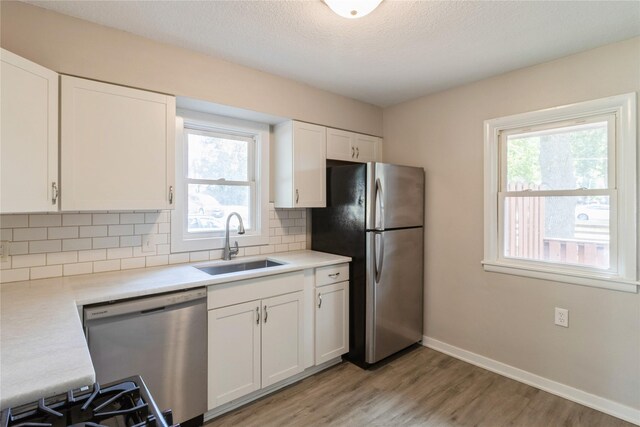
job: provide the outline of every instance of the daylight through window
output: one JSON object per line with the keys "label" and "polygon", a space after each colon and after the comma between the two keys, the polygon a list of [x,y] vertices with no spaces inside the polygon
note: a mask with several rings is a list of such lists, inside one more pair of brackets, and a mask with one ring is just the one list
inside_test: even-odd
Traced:
{"label": "daylight through window", "polygon": [[484,270],[489,271],[626,291],[636,292],[638,286],[637,255],[637,236],[636,93],[621,95],[493,119],[485,121],[484,204]]}
{"label": "daylight through window", "polygon": [[[237,135],[185,128],[186,142],[186,159],[187,163],[185,180],[187,199],[187,233],[209,233],[224,232],[227,216],[233,212],[239,213],[248,232],[252,230],[255,204],[255,186],[253,162],[255,147],[254,138]],[[237,220],[234,216],[231,226],[237,227]]]}
{"label": "daylight through window", "polygon": [[609,162],[615,124],[615,115],[603,117],[593,117],[581,120],[576,124],[555,123],[524,130],[513,130],[501,132],[499,139],[503,153],[500,199],[502,203],[502,255],[507,258],[517,258],[554,263],[580,265],[607,270],[612,265],[611,230],[615,225],[615,219],[612,215],[610,200],[615,191],[615,162]]}

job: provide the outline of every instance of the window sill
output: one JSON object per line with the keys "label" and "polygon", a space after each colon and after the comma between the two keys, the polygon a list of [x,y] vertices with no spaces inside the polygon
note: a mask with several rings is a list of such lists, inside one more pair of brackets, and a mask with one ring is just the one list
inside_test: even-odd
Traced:
{"label": "window sill", "polygon": [[[185,252],[224,249],[225,241],[224,237],[214,237],[212,238],[198,238],[178,240],[176,239],[171,241],[171,252]],[[269,237],[262,235],[239,235],[234,233],[234,234],[230,236],[230,243],[232,247],[237,240],[239,247],[261,246],[269,245]]]}
{"label": "window sill", "polygon": [[540,279],[573,284],[612,290],[633,293],[637,293],[640,286],[640,282],[604,274],[600,275],[589,275],[548,268],[542,269],[503,262],[486,260],[482,262],[484,270],[488,272],[493,272]]}

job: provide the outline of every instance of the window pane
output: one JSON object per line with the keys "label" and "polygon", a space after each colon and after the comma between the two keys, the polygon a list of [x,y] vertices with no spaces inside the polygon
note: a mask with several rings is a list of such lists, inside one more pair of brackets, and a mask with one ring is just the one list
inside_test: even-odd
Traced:
{"label": "window pane", "polygon": [[[225,231],[227,216],[234,211],[241,215],[246,230],[251,230],[253,221],[251,214],[251,192],[249,186],[188,184],[188,233]],[[230,223],[230,230],[236,230],[238,226],[238,221],[235,216]]]}
{"label": "window pane", "polygon": [[507,135],[507,187],[504,191],[510,191],[526,189],[541,190],[568,190],[580,188],[595,189],[604,189],[608,187],[608,142],[607,121],[534,132]]}
{"label": "window pane", "polygon": [[610,238],[609,222],[610,214],[609,196],[582,197],[565,196],[567,197],[506,197],[504,207],[504,256],[507,257],[609,269],[610,264],[609,242]]}
{"label": "window pane", "polygon": [[249,142],[245,141],[212,136],[208,136],[191,133],[187,133],[188,153],[188,163],[187,174],[188,178],[217,180],[222,178],[233,181],[249,181],[248,159],[249,147]]}

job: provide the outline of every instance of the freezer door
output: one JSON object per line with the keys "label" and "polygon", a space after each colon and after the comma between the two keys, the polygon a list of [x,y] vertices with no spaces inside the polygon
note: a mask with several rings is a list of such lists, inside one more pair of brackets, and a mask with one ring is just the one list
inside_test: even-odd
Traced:
{"label": "freezer door", "polygon": [[367,230],[384,230],[409,227],[418,227],[423,225],[424,211],[424,170],[420,168],[380,163],[367,163],[367,181],[368,185],[367,204]]}
{"label": "freezer door", "polygon": [[365,362],[374,363],[417,342],[422,339],[423,323],[423,228],[416,228],[376,232],[367,232],[367,258],[366,349]]}

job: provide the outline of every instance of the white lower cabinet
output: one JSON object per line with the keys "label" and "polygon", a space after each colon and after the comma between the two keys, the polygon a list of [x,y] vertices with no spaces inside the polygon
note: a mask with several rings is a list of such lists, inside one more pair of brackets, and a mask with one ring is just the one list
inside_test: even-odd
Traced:
{"label": "white lower cabinet", "polygon": [[207,291],[208,321],[208,409],[220,412],[263,395],[267,388],[302,373],[307,369],[336,359],[349,351],[349,263],[343,263],[318,268],[267,276],[210,286]]}
{"label": "white lower cabinet", "polygon": [[261,387],[260,367],[261,351],[260,301],[254,301],[208,311],[208,368],[209,372],[208,401],[208,407],[212,408],[257,390]]}
{"label": "white lower cabinet", "polygon": [[347,353],[349,349],[349,281],[343,281],[343,282],[316,287],[316,296],[315,351],[315,361],[316,365],[323,363]]}
{"label": "white lower cabinet", "polygon": [[210,310],[208,314],[208,367],[209,371],[208,406],[211,409],[295,375],[303,371],[303,291],[291,293]]}
{"label": "white lower cabinet", "polygon": [[266,387],[303,371],[303,291],[270,298],[262,301],[262,387]]}

